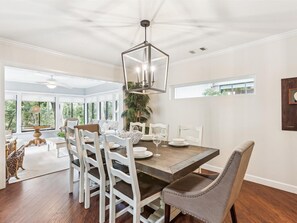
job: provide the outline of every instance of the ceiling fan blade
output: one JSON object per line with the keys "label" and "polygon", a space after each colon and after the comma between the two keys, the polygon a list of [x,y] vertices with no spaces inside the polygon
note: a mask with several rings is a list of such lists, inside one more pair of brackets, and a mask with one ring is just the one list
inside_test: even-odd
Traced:
{"label": "ceiling fan blade", "polygon": [[63,83],[59,83],[57,81],[55,85],[60,87],[69,88],[67,89],[72,89],[73,87]]}

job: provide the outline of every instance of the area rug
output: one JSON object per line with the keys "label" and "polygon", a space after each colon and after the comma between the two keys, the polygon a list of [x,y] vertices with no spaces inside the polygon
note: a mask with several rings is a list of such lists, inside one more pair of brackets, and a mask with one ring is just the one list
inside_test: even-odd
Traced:
{"label": "area rug", "polygon": [[47,144],[42,146],[34,146],[25,148],[25,153],[23,167],[26,169],[24,170],[19,169],[18,174],[19,179],[12,177],[9,181],[9,183],[13,183],[33,178],[59,171],[69,169],[69,158],[66,147],[64,148],[60,148],[60,158],[57,158],[57,152],[55,148],[50,148],[49,152]]}

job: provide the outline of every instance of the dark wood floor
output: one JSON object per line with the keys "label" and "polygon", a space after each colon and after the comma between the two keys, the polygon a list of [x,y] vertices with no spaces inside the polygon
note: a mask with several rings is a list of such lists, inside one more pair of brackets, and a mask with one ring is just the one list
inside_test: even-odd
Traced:
{"label": "dark wood floor", "polygon": [[[42,223],[46,222],[67,223],[78,223],[85,222],[87,223],[98,222],[98,196],[91,199],[91,209],[85,210],[82,204],[78,204],[78,198],[77,185],[75,185],[75,191],[73,195],[68,195],[67,176],[67,171],[63,171],[26,181],[9,185],[6,189],[0,191],[0,223],[17,223],[21,222],[28,223]],[[251,222],[256,223],[284,223],[297,222],[297,195],[285,192],[249,182],[244,182],[240,196],[236,204],[238,219],[239,223],[247,223]],[[187,215],[180,215],[175,219],[174,223],[179,223],[200,222]],[[125,223],[132,222],[131,214],[126,214],[117,220],[118,223]],[[224,222],[231,222],[229,214]]]}

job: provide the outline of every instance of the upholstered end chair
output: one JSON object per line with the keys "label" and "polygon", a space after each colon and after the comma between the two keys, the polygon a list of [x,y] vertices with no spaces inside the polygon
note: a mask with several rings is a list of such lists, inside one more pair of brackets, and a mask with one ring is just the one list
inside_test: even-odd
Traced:
{"label": "upholstered end chair", "polygon": [[237,222],[234,204],[239,194],[249,161],[254,146],[254,142],[248,141],[239,146],[232,154],[224,169],[220,175],[214,180],[193,173],[171,184],[164,189],[162,194],[165,204],[165,223],[169,222],[170,206],[171,205],[187,213],[204,222],[213,223],[219,223],[223,222],[228,212],[231,211],[232,223]]}

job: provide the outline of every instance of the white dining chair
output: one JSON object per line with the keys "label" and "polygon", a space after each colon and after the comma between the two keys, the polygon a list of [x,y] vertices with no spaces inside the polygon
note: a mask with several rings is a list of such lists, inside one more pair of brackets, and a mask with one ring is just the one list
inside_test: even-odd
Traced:
{"label": "white dining chair", "polygon": [[192,145],[200,146],[202,145],[203,127],[204,126],[197,126],[193,127],[193,126],[180,125],[178,134],[180,138],[184,138],[185,139]]}
{"label": "white dining chair", "polygon": [[69,193],[73,193],[74,175],[74,170],[77,170],[79,175],[79,181],[78,179],[79,185],[79,203],[82,203],[84,199],[84,167],[83,162],[82,153],[80,145],[76,143],[76,138],[78,138],[78,131],[77,129],[73,129],[69,127],[66,127],[65,132],[65,136],[67,149],[69,156]]}
{"label": "white dining chair", "polygon": [[135,122],[130,122],[130,126],[129,131],[132,132],[134,128],[134,127],[138,127],[138,129],[140,128],[142,129],[138,131],[142,132],[143,136],[145,133],[145,123]]}
{"label": "white dining chair", "polygon": [[156,132],[160,132],[158,133],[162,136],[163,140],[168,141],[169,129],[169,125],[160,123],[152,124],[152,122],[149,126],[149,135],[153,135]]}
{"label": "white dining chair", "polygon": [[[141,215],[141,208],[149,204],[160,197],[162,189],[168,184],[155,178],[141,172],[137,173],[134,159],[132,142],[130,138],[124,139],[111,135],[104,135],[104,146],[106,161],[107,168],[110,180],[110,217],[109,222],[114,223],[116,218],[115,215],[115,197],[118,197],[124,201],[129,205],[128,210],[133,216],[133,223],[148,222],[148,220]],[[122,155],[119,153],[111,151],[109,147],[109,142],[114,142],[126,148],[126,156]],[[128,167],[128,174],[114,168],[112,163],[113,161],[118,162]],[[120,180],[122,181],[116,182],[116,178],[122,179]],[[165,218],[162,215],[161,218]]]}
{"label": "white dining chair", "polygon": [[[87,130],[81,129],[79,131],[79,140],[81,145],[84,164],[85,165],[84,174],[84,181],[85,183],[84,187],[85,193],[85,199],[84,206],[87,210],[90,206],[90,198],[98,194],[98,191],[93,192],[92,194],[90,193],[91,189],[90,181],[92,181],[99,185],[99,223],[105,223],[105,212],[109,207],[109,205],[106,205],[105,199],[110,197],[109,192],[106,191],[106,188],[109,187],[109,180],[104,157],[104,151],[100,148],[99,137],[98,131],[92,132]],[[116,169],[120,169],[125,172],[127,172],[127,168],[119,163],[115,163],[113,164]],[[127,212],[127,209],[123,209],[116,214],[119,216]],[[121,203],[122,201],[118,199],[115,204]],[[94,143],[87,143],[92,142]]]}
{"label": "white dining chair", "polygon": [[[80,129],[79,132],[79,140],[81,144],[82,151],[85,168],[84,178],[85,180],[85,199],[84,206],[87,210],[90,206],[90,196],[91,198],[90,189],[90,180],[91,180],[99,185],[100,195],[99,202],[99,222],[101,223],[105,222],[105,199],[106,175],[103,164],[103,160],[101,155],[101,151],[100,147],[99,142],[98,132],[90,132],[86,130]],[[86,144],[85,138],[94,142],[94,144]],[[89,156],[89,154],[95,154],[95,156]]]}

